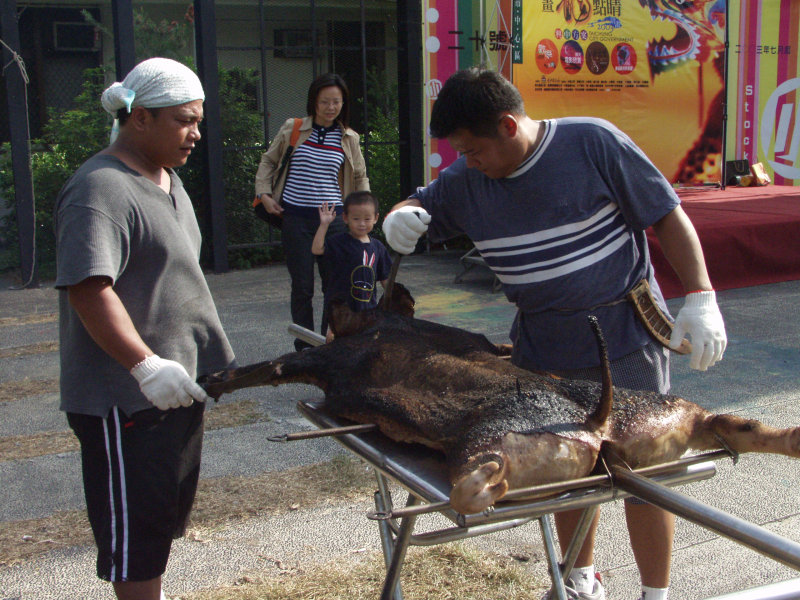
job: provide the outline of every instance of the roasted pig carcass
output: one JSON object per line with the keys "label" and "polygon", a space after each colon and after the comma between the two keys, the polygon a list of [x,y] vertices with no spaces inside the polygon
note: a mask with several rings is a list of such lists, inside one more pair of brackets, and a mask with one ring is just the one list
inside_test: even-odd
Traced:
{"label": "roasted pig carcass", "polygon": [[379,309],[352,314],[343,304],[333,305],[329,322],[336,336],[333,342],[265,362],[212,374],[200,381],[213,398],[243,387],[292,383],[314,384],[325,393],[323,411],[357,422],[376,424],[385,435],[398,442],[421,443],[444,454],[453,488],[449,499],[454,509],[465,514],[479,512],[503,497],[507,490],[577,478],[592,474],[601,449],[634,468],[675,460],[689,450],[729,449],[736,453],[765,452],[800,457],[800,428],[778,429],[734,415],[709,413],[698,405],[675,396],[613,388],[601,335],[596,331],[605,374],[603,383],[569,380],[521,369],[509,363],[507,347],[495,345],[481,335],[413,317],[413,300],[405,288],[396,283],[393,311]]}

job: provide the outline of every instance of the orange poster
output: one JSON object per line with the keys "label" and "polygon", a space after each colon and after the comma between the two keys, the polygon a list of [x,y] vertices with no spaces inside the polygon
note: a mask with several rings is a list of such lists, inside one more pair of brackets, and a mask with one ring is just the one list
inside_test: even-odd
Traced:
{"label": "orange poster", "polygon": [[723,132],[725,0],[668,3],[660,0],[525,0],[522,4],[522,62],[514,65],[513,80],[525,99],[527,113],[533,118],[550,118],[566,116],[593,116],[607,119],[631,136],[670,181],[683,184],[719,183],[721,178]]}

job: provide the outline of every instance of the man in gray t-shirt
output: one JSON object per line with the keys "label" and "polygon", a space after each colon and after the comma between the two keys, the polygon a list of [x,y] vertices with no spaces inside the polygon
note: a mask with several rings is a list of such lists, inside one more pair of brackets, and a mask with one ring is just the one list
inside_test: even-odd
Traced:
{"label": "man in gray t-shirt", "polygon": [[84,163],[63,187],[56,202],[57,284],[60,294],[61,408],[80,441],[87,508],[98,548],[97,575],[111,582],[119,599],[158,600],[163,597],[161,582],[173,538],[182,535],[193,502],[199,473],[204,402],[209,398],[195,381],[197,375],[229,367],[235,360],[199,263],[201,237],[192,204],[173,168],[184,164],[200,136],[204,94],[199,80],[189,68],[169,59],[155,58],[137,64],[122,84],[115,83],[103,93],[102,104],[117,119],[111,145]]}
{"label": "man in gray t-shirt", "polygon": [[[703,371],[722,358],[726,343],[724,325],[712,289],[697,236],[669,183],[626,135],[606,121],[581,117],[537,122],[527,116],[520,93],[497,72],[468,68],[449,77],[432,108],[430,128],[432,136],[446,139],[462,156],[433,182],[393,208],[384,220],[383,229],[390,247],[404,254],[410,253],[425,230],[435,242],[466,233],[502,283],[506,296],[519,308],[510,333],[514,348],[512,361],[523,368],[554,372],[571,379],[599,379],[599,357],[585,318],[588,313],[596,314],[608,340],[614,340],[610,369],[616,386],[666,392],[669,384],[666,350],[655,342],[638,322],[625,296],[642,278],[649,281],[657,301],[665,309],[649,258],[644,230],[652,225],[666,255],[687,290],[686,303],[677,316],[670,347],[677,348],[688,331],[694,350],[689,366]],[[650,600],[665,600],[668,592],[674,516],[652,505],[626,501],[626,515],[632,548],[642,580],[642,596]],[[582,600],[604,600],[606,594],[593,566],[594,521],[569,577],[568,598]],[[564,511],[554,516],[563,552],[578,524],[579,512]]]}

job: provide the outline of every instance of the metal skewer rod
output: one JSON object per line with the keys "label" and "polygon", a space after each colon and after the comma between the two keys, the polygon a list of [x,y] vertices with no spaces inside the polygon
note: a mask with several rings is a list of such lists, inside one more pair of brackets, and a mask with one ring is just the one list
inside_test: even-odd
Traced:
{"label": "metal skewer rod", "polygon": [[325,337],[315,332],[294,323],[293,323],[288,326],[288,332],[299,339],[314,346],[319,346],[325,344]]}
{"label": "metal skewer rod", "polygon": [[292,433],[269,437],[268,441],[281,442],[318,438],[356,433],[362,433],[374,431],[378,429],[377,424],[360,424],[356,425],[339,427],[296,432]]}
{"label": "metal skewer rod", "polygon": [[[506,493],[501,500],[505,502],[553,495],[567,491],[594,486],[612,486],[611,480],[607,474],[586,477],[567,481],[514,489]],[[669,462],[638,469],[633,472],[643,476],[648,476],[664,474],[677,469],[702,462],[731,457],[727,450],[717,450],[711,452],[690,456]],[[451,508],[450,503],[446,501],[394,509],[388,513],[375,512],[366,514],[370,520],[381,520],[437,512]]]}
{"label": "metal skewer rod", "polygon": [[611,465],[611,471],[615,484],[624,490],[652,504],[746,546],[760,553],[795,569],[800,570],[800,544],[771,532],[771,531],[699,502],[689,497],[651,481],[618,465]]}
{"label": "metal skewer rod", "polygon": [[383,297],[383,306],[384,310],[389,310],[394,284],[402,256],[399,252],[392,252],[392,264]]}

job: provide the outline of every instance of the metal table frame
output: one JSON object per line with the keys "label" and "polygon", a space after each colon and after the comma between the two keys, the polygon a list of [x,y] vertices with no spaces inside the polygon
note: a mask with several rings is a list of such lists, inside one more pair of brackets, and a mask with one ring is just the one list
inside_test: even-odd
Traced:
{"label": "metal table frame", "polygon": [[[374,495],[376,510],[370,517],[377,520],[387,572],[380,600],[402,600],[400,574],[408,546],[431,546],[518,527],[535,520],[539,523],[552,583],[552,597],[558,600],[567,600],[564,583],[576,559],[592,520],[600,504],[633,495],[614,485],[608,475],[594,476],[560,484],[541,486],[523,491],[526,499],[519,499],[520,493],[514,490],[506,496],[516,500],[500,503],[479,514],[460,515],[448,506],[451,485],[447,479],[443,456],[420,445],[397,443],[377,432],[335,435],[336,441],[368,463],[375,471],[378,487]],[[647,474],[646,481],[652,481],[661,486],[674,486],[710,478],[716,474],[716,465],[710,460],[730,456],[724,452],[713,452],[638,471]],[[552,523],[552,513],[572,509],[584,509],[574,536],[561,560]],[[314,402],[298,402],[298,410],[308,420],[322,430],[346,426],[352,423],[324,414]],[[414,532],[418,515],[437,512],[452,522],[453,526],[418,533]],[[390,488],[390,479],[409,492],[405,508],[395,509]]]}
{"label": "metal table frame", "polygon": [[[464,277],[473,267],[478,266],[489,268],[485,260],[478,252],[477,248],[474,247],[467,252],[458,259],[462,266],[462,270],[454,279],[454,283],[461,283]],[[492,292],[498,292],[502,288],[502,284],[497,276],[494,275],[492,286]]]}

